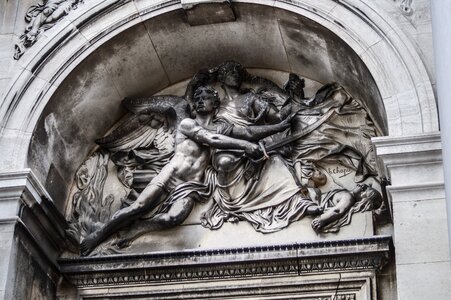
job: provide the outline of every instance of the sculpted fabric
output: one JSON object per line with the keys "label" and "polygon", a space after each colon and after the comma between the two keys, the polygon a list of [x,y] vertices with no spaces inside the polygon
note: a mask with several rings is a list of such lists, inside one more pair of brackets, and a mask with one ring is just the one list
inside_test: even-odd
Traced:
{"label": "sculpted fabric", "polygon": [[[141,235],[174,227],[183,224],[198,203],[210,202],[197,221],[207,228],[219,230],[225,222],[248,222],[257,231],[263,233],[276,232],[305,217],[311,218],[311,228],[317,232],[335,232],[351,222],[353,214],[370,210],[383,209],[381,189],[375,168],[375,158],[370,139],[376,135],[375,127],[361,102],[350,95],[341,85],[334,83],[324,85],[310,98],[304,96],[305,80],[292,73],[282,88],[268,79],[252,75],[239,63],[230,61],[208,70],[203,69],[196,73],[187,85],[184,96],[165,95],[124,99],[123,105],[130,112],[108,135],[96,141],[106,155],[103,163],[105,184],[94,184],[89,190],[80,186],[73,196],[74,204],[71,209],[72,235],[80,241],[81,255],[98,255],[101,243],[124,249]],[[93,211],[106,209],[101,218],[96,217],[97,213],[90,213],[80,201],[93,200],[85,194],[92,191],[96,195],[94,203],[88,203]],[[77,174],[79,183],[84,180],[83,172],[94,173],[88,159]],[[111,190],[105,200],[102,192]],[[95,224],[88,227],[83,224]]]}

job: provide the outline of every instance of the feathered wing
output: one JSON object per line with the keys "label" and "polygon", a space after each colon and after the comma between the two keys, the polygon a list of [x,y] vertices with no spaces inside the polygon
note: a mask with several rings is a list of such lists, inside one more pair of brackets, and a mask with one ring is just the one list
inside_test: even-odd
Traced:
{"label": "feathered wing", "polygon": [[160,114],[168,117],[168,120],[175,122],[178,124],[171,123],[172,126],[178,125],[179,122],[185,118],[189,117],[189,106],[187,102],[183,97],[168,95],[163,95],[161,96],[155,96],[147,98],[135,98],[129,99],[127,98],[123,100],[123,105],[131,112],[135,114]]}
{"label": "feathered wing", "polygon": [[131,113],[111,132],[104,137],[96,140],[96,143],[105,149],[109,150],[112,154],[111,158],[118,168],[118,176],[120,181],[125,185],[135,189],[140,190],[145,187],[150,180],[159,173],[161,169],[170,159],[174,151],[176,130],[180,121],[188,116],[189,112],[189,108],[187,102],[184,98],[175,96],[155,96],[147,98],[124,99],[123,104]]}
{"label": "feathered wing", "polygon": [[123,104],[132,114],[121,122],[118,127],[106,136],[97,140],[96,143],[114,153],[121,151],[129,151],[139,149],[147,149],[154,148],[165,153],[173,151],[174,145],[174,138],[177,127],[181,120],[187,117],[189,113],[188,105],[184,98],[175,96],[154,96],[147,98],[142,98],[124,99]]}
{"label": "feathered wing", "polygon": [[140,120],[139,115],[130,115],[124,119],[119,126],[110,133],[104,137],[96,140],[97,144],[113,153],[121,151],[128,151],[141,148],[147,148],[151,147],[156,135],[158,128],[151,127],[152,119],[150,118],[144,121]]}

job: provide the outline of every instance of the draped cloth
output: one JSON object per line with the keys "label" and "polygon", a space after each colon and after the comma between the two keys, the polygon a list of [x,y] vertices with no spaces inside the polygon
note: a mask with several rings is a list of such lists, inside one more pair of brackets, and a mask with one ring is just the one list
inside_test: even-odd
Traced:
{"label": "draped cloth", "polygon": [[248,161],[238,166],[234,173],[229,175],[230,180],[226,185],[218,183],[212,197],[214,201],[212,205],[201,217],[202,226],[212,229],[217,229],[221,227],[225,221],[232,220],[245,220],[251,223],[255,230],[265,233],[275,232],[287,227],[290,223],[298,220],[305,216],[307,208],[316,204],[309,199],[302,198],[298,187],[290,170],[280,156],[276,155],[263,163],[253,170],[254,176],[248,179],[247,172],[251,166],[252,162]]}
{"label": "draped cloth", "polygon": [[[279,155],[273,155],[267,160],[257,164],[236,153],[235,168],[227,174],[226,183],[216,179],[216,187],[213,193],[213,204],[201,217],[202,226],[212,229],[219,229],[225,221],[244,220],[249,221],[258,232],[268,233],[278,231],[286,227],[291,223],[302,218],[306,213],[308,207],[316,204],[311,200],[300,196],[300,188],[295,181],[293,171],[286,161]],[[215,122],[219,134],[229,135],[235,125],[229,115],[223,113]],[[215,170],[220,169],[216,164],[216,158],[224,153],[233,154],[233,151],[221,150],[215,150],[212,155],[213,166]]]}
{"label": "draped cloth", "polygon": [[202,182],[198,181],[189,181],[178,185],[170,194],[167,200],[165,200],[161,207],[158,209],[157,213],[163,213],[167,212],[174,202],[180,199],[191,197],[199,202],[203,202],[208,201],[211,197],[216,186],[216,173],[210,165],[206,170],[204,174],[204,179]]}
{"label": "draped cloth", "polygon": [[337,162],[356,171],[356,181],[361,182],[369,176],[377,174],[375,167],[375,160],[374,151],[371,144],[371,137],[376,136],[374,125],[365,109],[341,86],[335,83],[324,85],[313,98],[302,105],[296,116],[295,120],[302,128],[317,121],[323,115],[332,110],[334,111],[332,117],[323,123],[314,131],[293,143],[293,161],[308,161],[312,162],[325,161]]}
{"label": "draped cloth", "polygon": [[[340,218],[330,223],[323,227],[318,231],[323,232],[333,232],[335,233],[339,231],[341,227],[351,224],[352,216],[355,214],[373,210],[377,208],[375,203],[368,197],[364,197],[361,201],[356,201],[350,209]],[[338,189],[329,192],[325,194],[321,202],[321,206],[324,210],[333,209],[335,205],[333,200],[334,196],[341,192],[350,193],[346,190],[342,189]]]}

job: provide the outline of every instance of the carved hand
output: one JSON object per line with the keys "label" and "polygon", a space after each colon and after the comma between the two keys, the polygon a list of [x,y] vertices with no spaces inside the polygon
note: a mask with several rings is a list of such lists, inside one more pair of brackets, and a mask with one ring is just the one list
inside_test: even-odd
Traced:
{"label": "carved hand", "polygon": [[286,117],[283,121],[279,123],[282,127],[284,129],[286,129],[290,127],[291,125],[292,120],[293,120],[296,115],[296,113],[292,113]]}
{"label": "carved hand", "polygon": [[262,152],[258,144],[250,143],[245,147],[245,154],[246,156],[251,158],[256,159],[260,158],[262,156]]}

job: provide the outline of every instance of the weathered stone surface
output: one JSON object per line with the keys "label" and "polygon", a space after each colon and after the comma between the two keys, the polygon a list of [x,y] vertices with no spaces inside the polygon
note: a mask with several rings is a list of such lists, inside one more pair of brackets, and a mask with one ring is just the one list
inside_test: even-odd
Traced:
{"label": "weathered stone surface", "polygon": [[[83,294],[100,296],[111,295],[126,295],[130,293],[137,293],[147,297],[159,295],[168,297],[182,294],[189,298],[194,298],[206,295],[220,297],[226,294],[239,298],[244,293],[248,295],[263,296],[270,292],[288,294],[287,300],[295,293],[301,293],[326,297],[331,292],[336,290],[337,279],[340,283],[340,290],[344,295],[348,291],[358,299],[377,299],[376,292],[369,287],[374,283],[374,271],[380,269],[385,263],[389,248],[389,237],[384,237],[313,243],[303,243],[286,245],[214,250],[159,253],[139,256],[139,260],[134,256],[119,256],[99,258],[61,259],[62,270],[76,286],[81,287]],[[171,283],[171,290],[162,290],[151,288],[153,282],[162,282]],[[327,255],[333,249],[336,256]],[[331,271],[340,271],[340,275],[331,273]],[[216,284],[210,282],[214,277]],[[97,289],[88,289],[95,285]],[[227,282],[226,286],[220,283]],[[217,279],[230,279],[225,281]]]}
{"label": "weathered stone surface", "polygon": [[[73,154],[63,158],[35,145],[36,152],[29,156],[28,148],[35,129],[46,124],[37,122],[50,97],[60,85],[70,90],[73,77],[65,77],[92,52],[113,36],[127,41],[122,49],[116,40],[113,49],[118,50],[129,63],[139,64],[125,54],[129,51],[136,57],[141,55],[137,48],[147,47],[156,33],[149,32],[149,39],[145,41],[132,34],[127,38],[118,34],[133,24],[150,19],[162,13],[182,8],[179,1],[85,1],[85,5],[73,12],[46,33],[38,43],[16,63],[1,58],[12,57],[13,46],[26,26],[23,17],[30,6],[40,1],[35,0],[0,2],[1,65],[0,70],[1,128],[0,165],[2,170],[21,170],[25,165],[33,168],[41,182],[47,184],[60,210],[64,209],[64,202],[72,180],[71,173],[88,154],[91,144],[80,150],[78,159],[71,150],[84,142],[92,143],[93,139],[76,138],[65,150]],[[359,70],[358,61],[337,50],[336,62],[343,58],[343,64],[331,63],[332,58],[322,56],[316,72],[323,75],[333,70],[327,80],[358,78],[348,84],[359,92],[375,96],[367,105],[388,124],[380,131],[395,136],[438,131],[438,125],[433,90],[435,80],[429,0],[385,0],[371,1],[349,0],[340,1],[324,0],[282,1],[239,0],[233,1],[240,10],[236,15],[238,23],[245,6],[254,7],[242,2],[266,5],[268,10],[288,9],[292,15],[298,14],[323,25],[346,44],[360,57],[366,69]],[[391,197],[402,210],[397,213],[405,222],[394,235],[401,240],[404,231],[413,239],[418,227],[403,211],[408,209],[428,226],[437,221],[440,229],[444,227],[437,219],[429,220],[418,208],[435,215],[431,208],[443,209],[443,179],[441,171],[441,159],[435,153],[436,161],[424,160],[424,150],[419,153],[404,154],[409,157],[403,164],[409,161],[419,168],[396,164],[398,157],[391,161],[391,170],[385,174],[392,180]],[[185,56],[181,63],[195,70],[206,64],[210,66],[223,59],[225,53],[233,53],[248,66],[269,68],[302,73],[303,64],[293,69],[293,62],[308,60],[308,55],[317,55],[309,48],[301,49],[304,44],[283,41],[276,34],[268,36],[277,41],[266,48],[246,35],[240,35],[239,44],[248,49],[250,54],[220,41],[218,49],[208,45],[209,52],[196,47],[188,48],[192,55]],[[450,277],[445,263],[438,268],[436,262],[426,262],[427,257],[420,255],[421,262],[411,255],[416,251],[408,251],[407,259],[412,259],[414,265],[404,264],[397,266],[399,299],[446,299],[450,284],[444,280]],[[136,69],[146,75],[132,74],[127,64],[116,63],[112,53],[105,52],[111,60],[103,65],[113,80],[116,88],[123,84],[113,102],[117,103],[123,95],[129,93],[128,87],[145,90],[147,75],[154,70],[140,64]],[[396,295],[390,294],[396,287],[393,270],[385,269],[387,280],[378,280],[378,289],[387,289],[377,295],[382,299],[396,300]],[[205,25],[197,40],[194,34],[185,43],[214,41],[214,32],[220,32],[226,24]],[[189,76],[185,73],[179,77],[176,70],[168,76],[159,75],[157,80],[150,83],[152,93]],[[87,118],[60,118],[67,123],[64,140],[70,140],[71,132],[68,128],[79,128],[76,122],[85,122]],[[266,280],[255,279],[253,287],[264,285],[275,289],[284,282],[270,278]],[[432,242],[444,242],[442,230],[436,236],[419,230],[421,237],[428,236]],[[100,17],[106,2],[117,4],[107,8],[118,13],[111,16]],[[322,275],[321,280],[330,280],[334,290],[340,278]],[[156,69],[156,73],[161,74],[177,61],[173,60]],[[112,110],[103,111],[103,115],[119,118],[122,113]],[[61,138],[45,145],[60,151]],[[280,27],[282,38],[287,38],[286,32],[296,31],[295,25],[290,29]],[[282,24],[275,21],[269,26],[261,26],[263,32]],[[442,260],[444,245],[440,243],[435,252]],[[66,161],[74,160],[74,166],[65,174]],[[395,150],[401,152],[411,144],[405,141]],[[85,24],[93,27],[84,30],[89,40],[78,31]],[[93,105],[84,109],[84,114],[97,109],[94,100]],[[159,54],[172,51],[171,45],[166,45]],[[288,50],[273,51],[281,45],[288,46]],[[59,97],[52,103],[63,102],[70,98]],[[134,290],[144,294],[151,286]],[[306,56],[299,58],[294,55],[283,57],[288,52]],[[173,286],[180,291],[184,288],[184,283]],[[267,55],[261,55],[254,49],[263,49]],[[403,4],[409,6],[407,15],[402,9]],[[256,14],[254,19],[264,18],[265,14]],[[138,40],[139,47],[127,46]],[[193,57],[197,57],[194,64],[186,63]],[[182,22],[187,19],[182,13],[178,20]],[[132,291],[124,288],[122,297]],[[441,146],[436,146],[433,152],[440,152]],[[86,85],[86,95],[92,95],[89,89]],[[215,26],[210,34],[202,34]],[[382,41],[377,41],[377,34],[381,34]],[[99,126],[108,129],[111,123]],[[289,295],[299,295],[301,289]],[[120,10],[125,2],[128,9]],[[107,102],[101,101],[98,106],[102,107]],[[201,295],[191,291],[194,298]],[[424,268],[424,275],[416,276]],[[325,53],[323,44],[318,49]],[[71,112],[72,107],[66,107],[66,112]],[[238,30],[247,25],[240,23]],[[2,214],[13,211],[7,208]],[[230,40],[234,35],[224,35]],[[423,245],[414,243],[421,250]],[[153,59],[150,53],[144,57]],[[411,157],[423,157],[420,161]],[[198,289],[203,289],[206,285],[199,285]],[[257,25],[249,31],[258,30]],[[272,63],[265,61],[270,56]],[[314,64],[311,73],[316,73]],[[99,289],[99,294],[108,291]],[[443,217],[443,211],[436,215]],[[93,69],[86,68],[87,74]],[[334,54],[333,47],[328,52]],[[139,78],[144,82],[138,85]],[[377,97],[379,92],[383,101]],[[35,107],[36,99],[40,101]],[[97,89],[94,84],[90,88]],[[57,93],[61,96],[69,94]]]}
{"label": "weathered stone surface", "polygon": [[[292,224],[287,228],[277,233],[265,234],[255,232],[254,228],[245,222],[241,222],[237,224],[224,224],[220,230],[212,231],[203,227],[199,224],[187,224],[171,229],[152,233],[145,236],[141,237],[125,251],[122,253],[142,253],[158,251],[175,251],[187,249],[209,249],[237,247],[275,245],[296,242],[306,242],[316,240],[331,241],[335,240],[350,239],[360,237],[370,237],[374,235],[373,222],[371,213],[355,214],[351,225],[343,227],[339,233],[319,234],[315,233],[311,226],[311,222],[313,218],[306,218]],[[193,214],[192,219],[197,218],[197,223],[200,215]],[[204,205],[203,210],[208,209]]]}
{"label": "weathered stone surface", "polygon": [[182,6],[185,10],[187,18],[188,23],[193,26],[235,21],[236,17],[231,5],[230,1],[226,0],[213,1],[207,0],[208,1],[196,0],[195,1],[189,0],[182,1]]}
{"label": "weathered stone surface", "polygon": [[[449,283],[445,283],[450,277],[444,274],[449,272],[449,244],[447,236],[446,215],[444,193],[444,185],[440,146],[440,139],[438,134],[430,135],[422,135],[399,138],[375,138],[374,141],[382,169],[391,179],[391,185],[386,189],[392,202],[394,243],[396,250],[397,293],[399,299],[407,299],[413,297],[420,299],[428,299],[427,293],[434,294],[439,298],[445,299],[444,294],[449,293]],[[433,270],[437,270],[437,276],[428,276]],[[419,282],[414,286],[410,285],[411,282]],[[435,294],[435,289],[441,290]]]}

